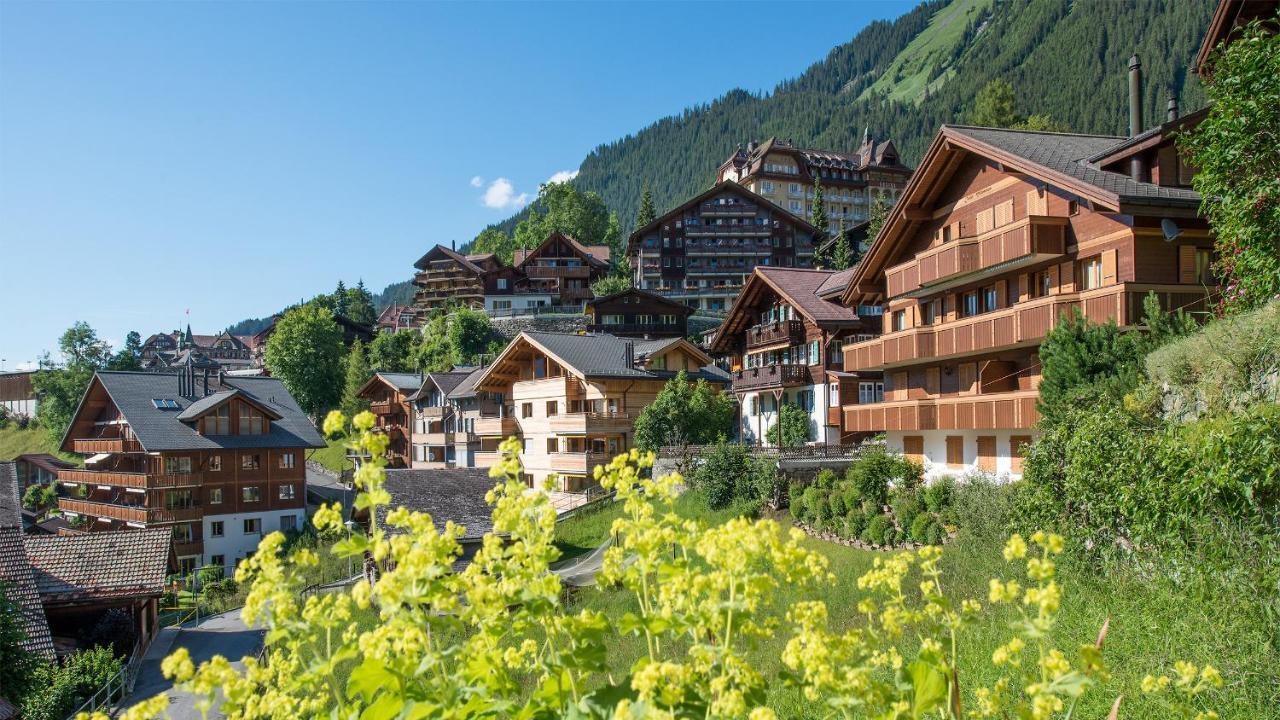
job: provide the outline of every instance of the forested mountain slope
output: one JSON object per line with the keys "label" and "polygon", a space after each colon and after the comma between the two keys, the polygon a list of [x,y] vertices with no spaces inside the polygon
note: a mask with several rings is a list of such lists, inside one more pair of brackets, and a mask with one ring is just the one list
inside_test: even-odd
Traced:
{"label": "forested mountain slope", "polygon": [[[867,127],[875,137],[891,137],[910,164],[917,160],[940,124],[962,122],[982,86],[1000,77],[1014,84],[1020,112],[1045,114],[1077,131],[1122,134],[1127,131],[1127,58],[1138,52],[1143,62],[1145,119],[1148,126],[1162,119],[1169,91],[1175,93],[1184,111],[1203,105],[1203,94],[1188,68],[1215,4],[1207,0],[929,0],[893,22],[874,22],[795,78],[763,96],[736,89],[711,102],[659,120],[635,134],[599,146],[583,160],[575,186],[599,192],[629,232],[644,184],[649,183],[660,211],[710,185],[716,168],[740,143],[777,134],[810,146],[853,150]],[[509,232],[517,217],[499,225]]]}

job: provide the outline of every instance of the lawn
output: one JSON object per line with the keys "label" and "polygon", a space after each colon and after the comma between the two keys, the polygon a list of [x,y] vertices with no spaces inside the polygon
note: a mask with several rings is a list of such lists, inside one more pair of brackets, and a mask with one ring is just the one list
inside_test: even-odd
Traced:
{"label": "lawn", "polygon": [[[1091,691],[1077,710],[1076,718],[1105,718],[1117,693],[1124,695],[1122,718],[1165,717],[1164,709],[1143,697],[1139,685],[1144,675],[1166,671],[1175,659],[1214,664],[1222,671],[1228,685],[1211,699],[1221,718],[1280,718],[1280,655],[1275,647],[1274,626],[1266,621],[1256,602],[1236,596],[1229,586],[1194,598],[1164,582],[1126,573],[1101,575],[1092,569],[1064,562],[1058,575],[1065,595],[1054,640],[1069,655],[1081,644],[1093,642],[1107,617],[1111,622],[1104,651],[1113,679],[1104,691]],[[827,556],[836,582],[808,594],[785,586],[777,599],[779,611],[802,599],[826,601],[834,625],[849,628],[863,621],[854,608],[861,596],[856,580],[871,567],[876,553],[809,539],[806,546]],[[991,577],[1014,578],[1000,555],[1002,539],[962,536],[947,546],[943,554],[944,588],[952,598],[976,598],[986,607],[987,584]],[[993,683],[999,677],[989,660],[994,649],[1012,637],[1008,625],[1015,613],[1004,607],[996,611],[986,610],[981,621],[962,636],[960,662],[965,691]],[[593,608],[614,617],[636,609],[633,599],[621,590],[590,588],[570,591],[571,609]],[[563,522],[556,533],[566,547],[587,547],[608,532],[602,517],[586,515]],[[782,717],[804,718],[821,716],[820,708],[812,708],[793,690],[772,682],[769,701]],[[609,651],[611,665],[623,673],[644,651],[642,640],[632,636],[612,638]],[[757,668],[768,675],[781,669],[779,656],[789,637],[780,634],[756,647]],[[723,521],[730,514],[706,512],[699,494],[687,493],[676,507],[681,515],[702,517],[711,522]],[[789,515],[777,516],[778,521],[789,524]]]}
{"label": "lawn", "polygon": [[326,448],[314,450],[307,459],[317,462],[323,466],[338,473],[347,470],[352,469],[353,465],[346,457],[347,451],[341,439],[328,439]]}
{"label": "lawn", "polygon": [[46,453],[56,455],[66,460],[80,464],[83,460],[77,456],[57,451],[55,443],[49,439],[47,432],[42,428],[19,429],[15,422],[10,422],[0,429],[0,460],[11,460],[19,455],[31,453]]}

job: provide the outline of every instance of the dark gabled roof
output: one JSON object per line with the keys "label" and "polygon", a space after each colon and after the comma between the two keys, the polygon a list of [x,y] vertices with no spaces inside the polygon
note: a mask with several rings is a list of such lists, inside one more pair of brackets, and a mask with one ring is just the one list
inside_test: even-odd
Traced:
{"label": "dark gabled roof", "polygon": [[401,391],[416,391],[423,385],[423,375],[416,373],[379,372],[374,375]]}
{"label": "dark gabled roof", "polygon": [[[574,334],[526,331],[521,334],[541,346],[584,377],[602,377],[646,379],[653,377],[649,372],[636,368],[629,362],[634,360],[635,342],[607,334]],[[627,344],[631,344],[632,354],[628,357]]]}
{"label": "dark gabled roof", "polygon": [[[208,398],[189,398],[178,395],[178,375],[169,373],[110,371],[99,371],[96,376],[146,452],[232,448],[317,448],[326,446],[324,441],[279,378],[235,376],[221,377],[218,392],[238,391],[243,398],[264,409],[278,414],[279,418],[270,423],[269,432],[259,435],[202,436],[179,418],[192,406],[206,402]],[[176,410],[157,409],[153,399],[171,399],[179,406]]]}
{"label": "dark gabled roof", "polygon": [[942,133],[963,136],[999,153],[1005,153],[1026,161],[1048,173],[1032,173],[1046,175],[1045,181],[1066,180],[1067,185],[1083,185],[1101,192],[1119,204],[1154,204],[1199,207],[1200,195],[1195,190],[1161,186],[1153,183],[1136,181],[1126,174],[1100,169],[1089,162],[1090,158],[1104,154],[1126,140],[1121,137],[945,125]]}
{"label": "dark gabled roof", "polygon": [[847,269],[833,273],[821,284],[815,292],[820,298],[827,298],[841,295],[858,268],[856,264]]}
{"label": "dark gabled roof", "polygon": [[194,402],[178,414],[177,418],[181,421],[192,421],[202,416],[214,408],[233,398],[239,397],[262,410],[271,420],[275,421],[281,419],[281,414],[270,407],[253,400],[244,392],[239,389],[231,389],[213,393]]}
{"label": "dark gabled roof", "polygon": [[[599,267],[608,267],[608,252],[606,246],[586,246],[567,234],[559,232],[552,232],[535,248],[524,253],[517,260],[514,265],[517,269],[521,268],[532,258],[536,256],[549,244],[557,239],[565,242],[589,264],[593,264]],[[596,255],[603,249],[603,258]]]}
{"label": "dark gabled roof", "polygon": [[628,289],[602,296],[598,296],[585,302],[585,307],[589,308],[596,304],[616,299],[623,296],[632,295],[643,298],[647,302],[662,305],[673,309],[684,316],[693,315],[694,309],[685,304],[670,299],[645,290],[633,287]]}
{"label": "dark gabled roof", "polygon": [[472,397],[477,394],[476,387],[477,383],[484,373],[485,367],[478,367],[469,372],[452,390],[447,393],[447,397],[451,399],[457,398]]}
{"label": "dark gabled roof", "polygon": [[728,191],[741,194],[757,204],[781,214],[780,219],[785,218],[811,233],[816,233],[817,229],[805,219],[799,217],[765,197],[757,194],[732,180],[724,180],[656,218],[651,222],[633,231],[628,239],[628,254],[635,242],[642,238],[643,234],[659,226],[669,218],[680,215],[688,208],[701,203],[707,198],[720,192]]}
{"label": "dark gabled roof", "polygon": [[430,261],[440,256],[443,256],[460,264],[461,266],[478,275],[484,274],[485,270],[474,263],[467,257],[449,248],[440,245],[436,245],[419,259],[414,263],[414,267],[424,271]]}
{"label": "dark gabled roof", "polygon": [[855,310],[818,295],[819,289],[827,285],[831,278],[850,271],[837,272],[811,269],[768,267],[757,266],[750,276],[710,342],[712,352],[722,352],[728,349],[722,341],[754,324],[755,318],[746,311],[766,285],[812,323],[829,328],[857,327],[861,321]]}
{"label": "dark gabled roof", "polygon": [[392,495],[388,508],[403,507],[410,510],[429,513],[437,528],[442,530],[449,521],[465,528],[465,539],[479,538],[492,530],[491,509],[484,497],[499,482],[489,477],[488,468],[451,468],[434,470],[402,469],[387,470],[383,487]]}
{"label": "dark gabled roof", "polygon": [[447,372],[427,373],[419,389],[405,399],[412,401],[419,399],[423,396],[429,385],[434,385],[445,397],[471,374],[473,368],[457,369]]}
{"label": "dark gabled roof", "polygon": [[1206,66],[1214,49],[1222,42],[1228,40],[1230,35],[1234,30],[1252,20],[1260,18],[1274,19],[1280,4],[1275,0],[1220,0],[1211,20],[1196,56],[1191,69],[1200,74],[1204,74],[1209,70]]}
{"label": "dark gabled roof", "polygon": [[[663,338],[634,341],[634,353],[637,360],[644,360],[653,355],[662,352],[675,345],[682,345],[686,351],[692,353],[705,365],[710,365],[714,360],[700,348],[683,337],[674,337],[672,338]],[[650,368],[649,372],[658,372]]]}
{"label": "dark gabled roof", "polygon": [[166,527],[140,530],[116,531],[44,536],[28,536],[25,541],[26,553],[32,567],[37,589],[44,604],[69,603],[106,599],[157,596],[163,594],[166,576],[176,564],[172,547],[172,531]]}
{"label": "dark gabled roof", "polygon": [[54,648],[48,623],[43,608],[32,568],[24,546],[24,536],[20,527],[0,527],[0,582],[8,599],[20,612],[26,637],[20,644],[24,649],[47,658],[54,657]]}

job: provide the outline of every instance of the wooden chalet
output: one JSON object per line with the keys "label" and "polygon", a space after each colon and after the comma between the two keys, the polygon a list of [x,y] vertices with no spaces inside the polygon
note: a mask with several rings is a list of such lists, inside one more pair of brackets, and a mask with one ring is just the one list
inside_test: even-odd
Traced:
{"label": "wooden chalet", "polygon": [[608,246],[585,246],[566,234],[553,232],[537,247],[530,250],[516,250],[514,257],[514,270],[519,279],[518,284],[522,292],[549,295],[553,305],[579,306],[593,297],[591,283],[608,275],[610,267],[610,252]]}
{"label": "wooden chalet", "polygon": [[412,446],[411,467],[421,469],[436,469],[456,466],[455,438],[459,431],[465,432],[465,428],[459,428],[459,419],[448,399],[448,393],[469,376],[472,368],[465,368],[450,372],[428,373],[422,377],[419,388],[406,398],[412,411],[413,425],[410,439]]}
{"label": "wooden chalet", "polygon": [[688,333],[688,317],[693,313],[693,309],[684,304],[647,291],[633,288],[590,300],[586,304],[586,312],[591,318],[587,328],[589,332],[611,334],[616,336],[649,338],[666,337],[686,337]]}
{"label": "wooden chalet", "polygon": [[400,373],[378,372],[361,387],[356,396],[370,402],[370,410],[376,417],[375,430],[385,433],[390,441],[386,451],[387,466],[393,468],[408,468],[412,461],[411,457],[412,419],[415,415],[409,399],[422,388],[424,377],[418,373]]}
{"label": "wooden chalet", "polygon": [[841,439],[839,408],[845,402],[858,403],[860,383],[869,385],[872,394],[881,382],[880,372],[869,371],[846,373],[840,365],[843,345],[872,337],[878,330],[878,317],[865,322],[856,311],[840,304],[840,293],[852,273],[790,268],[756,268],[709,345],[713,355],[727,358],[732,380],[731,389],[740,402],[739,437],[746,443],[765,444],[767,431],[776,423],[782,405],[793,404],[806,411],[811,417],[809,441],[838,443]]}
{"label": "wooden chalet", "polygon": [[441,245],[436,245],[414,264],[417,271],[413,279],[417,289],[413,303],[420,323],[431,310],[456,305],[484,310],[486,296],[514,292],[516,274],[514,268],[504,265],[493,253],[464,255]]}

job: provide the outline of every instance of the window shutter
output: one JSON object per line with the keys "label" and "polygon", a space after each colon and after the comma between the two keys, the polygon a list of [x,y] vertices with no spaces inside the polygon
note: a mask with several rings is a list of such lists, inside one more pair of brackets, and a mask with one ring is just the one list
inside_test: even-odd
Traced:
{"label": "window shutter", "polygon": [[1049,290],[1050,294],[1057,294],[1062,291],[1060,289],[1059,265],[1053,265],[1048,270],[1050,280],[1049,283]]}
{"label": "window shutter", "polygon": [[1179,248],[1179,282],[1183,284],[1194,284],[1197,282],[1196,271],[1196,247],[1193,245],[1181,245]]}
{"label": "window shutter", "polygon": [[1001,227],[1010,223],[1013,221],[1013,207],[1014,203],[1012,198],[995,206],[994,211],[994,227]]}
{"label": "window shutter", "polygon": [[[1029,277],[1026,273],[1018,275],[1018,283],[1017,287],[1018,291],[1018,302],[1024,302],[1028,299],[1029,293]],[[1033,190],[1031,194],[1035,194]]]}
{"label": "window shutter", "polygon": [[1076,289],[1074,277],[1074,262],[1068,261],[1060,264],[1060,269],[1059,276],[1063,292],[1072,292]]}
{"label": "window shutter", "polygon": [[960,394],[973,394],[976,378],[976,363],[963,363],[958,366],[959,380],[959,390]]}
{"label": "window shutter", "polygon": [[993,229],[994,223],[994,208],[989,208],[979,212],[976,218],[976,233],[980,235]]}
{"label": "window shutter", "polygon": [[1101,257],[1102,261],[1102,285],[1108,285],[1115,284],[1117,280],[1117,249],[1113,249],[1103,252]]}
{"label": "window shutter", "polygon": [[996,300],[996,308],[1001,309],[1007,307],[1007,301],[1008,283],[1006,279],[1001,279],[995,283],[997,299]]}

